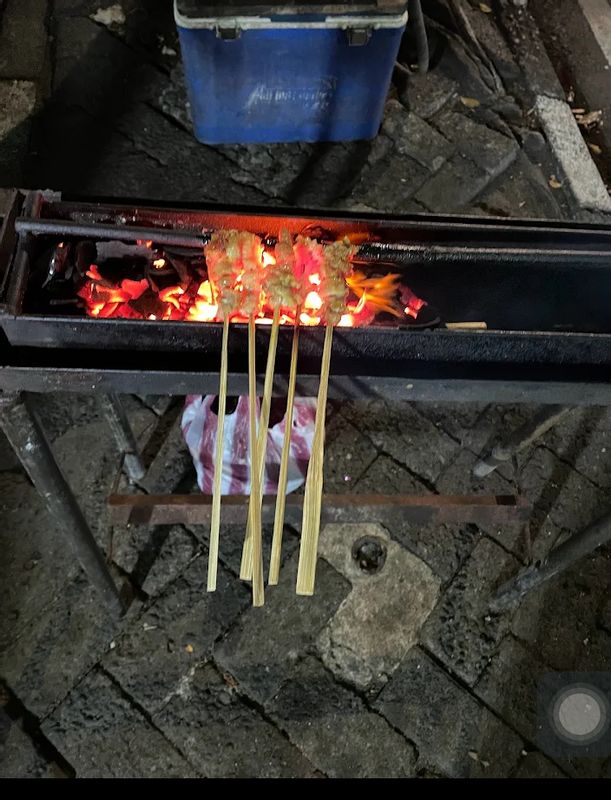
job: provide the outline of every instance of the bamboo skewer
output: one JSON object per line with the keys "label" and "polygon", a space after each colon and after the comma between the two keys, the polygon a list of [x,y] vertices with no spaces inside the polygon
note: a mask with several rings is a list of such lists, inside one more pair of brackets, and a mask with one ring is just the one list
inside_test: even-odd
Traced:
{"label": "bamboo skewer", "polygon": [[285,428],[278,484],[273,533],[271,555],[268,581],[269,585],[277,585],[279,577],[286,499],[286,492],[288,477],[288,471],[296,385],[299,338],[299,322],[300,310],[299,307],[296,311],[295,325],[293,335],[285,424]]}
{"label": "bamboo skewer", "polygon": [[224,443],[224,428],[227,393],[229,316],[224,313],[223,324],[220,374],[220,383],[218,401],[217,427],[211,515],[211,526],[210,530],[207,585],[207,591],[215,591],[217,584],[218,554],[219,548],[222,480]]}
{"label": "bamboo skewer", "polygon": [[317,406],[313,446],[307,474],[304,500],[300,549],[296,590],[299,595],[312,595],[314,591],[321,511],[324,462],[324,443],[327,397],[333,334],[333,325],[329,323],[326,328],[321,368],[321,375]]}
{"label": "bamboo skewer", "polygon": [[261,507],[263,491],[263,482],[269,422],[278,337],[280,314],[280,308],[275,308],[270,334],[270,338],[266,368],[263,397],[261,407],[257,445],[257,464],[251,468],[257,469],[259,477],[259,494],[257,498],[252,491],[250,498],[248,516],[247,531],[243,546],[240,570],[240,579],[245,580],[252,580],[252,531],[253,521],[252,516],[254,503],[258,502]]}
{"label": "bamboo skewer", "polygon": [[256,379],[255,346],[256,329],[255,324],[255,315],[251,314],[249,319],[248,338],[249,374],[250,445],[251,481],[251,500],[254,494],[256,501],[251,504],[252,510],[251,520],[252,524],[252,580],[253,606],[260,606],[264,605],[264,588],[261,533],[261,506],[258,500],[260,496],[260,485],[257,454],[257,430],[256,407],[257,398]]}

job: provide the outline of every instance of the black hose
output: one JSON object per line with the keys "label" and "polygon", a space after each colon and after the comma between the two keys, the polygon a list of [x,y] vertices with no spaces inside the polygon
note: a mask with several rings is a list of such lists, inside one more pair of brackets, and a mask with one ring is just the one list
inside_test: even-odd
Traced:
{"label": "black hose", "polygon": [[427,73],[429,68],[429,48],[423,12],[422,11],[421,0],[409,0],[408,5],[408,11],[409,19],[413,23],[416,36],[417,50],[418,73],[423,74]]}

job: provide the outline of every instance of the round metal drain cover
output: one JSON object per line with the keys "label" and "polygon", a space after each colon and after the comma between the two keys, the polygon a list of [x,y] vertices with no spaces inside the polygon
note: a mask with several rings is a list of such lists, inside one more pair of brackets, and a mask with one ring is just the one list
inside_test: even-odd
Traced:
{"label": "round metal drain cover", "polygon": [[372,575],[380,572],[384,565],[386,560],[387,550],[385,543],[381,540],[374,537],[362,537],[355,541],[352,548],[352,557],[357,563],[359,567],[364,573]]}

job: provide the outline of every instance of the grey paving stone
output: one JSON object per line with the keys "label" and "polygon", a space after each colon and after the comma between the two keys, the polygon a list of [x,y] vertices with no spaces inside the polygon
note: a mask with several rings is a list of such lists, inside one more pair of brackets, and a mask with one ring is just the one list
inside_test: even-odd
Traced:
{"label": "grey paving stone", "polygon": [[527,405],[512,406],[500,405],[489,405],[477,420],[477,424],[465,430],[461,443],[465,447],[471,450],[478,455],[487,454],[498,441],[504,439],[518,429],[525,423],[533,418],[539,409],[539,406]]}
{"label": "grey paving stone", "polygon": [[372,463],[357,482],[353,489],[355,494],[368,494],[372,493],[389,494],[429,494],[430,490],[402,466],[387,455],[379,455]]}
{"label": "grey paving stone", "polygon": [[436,114],[457,96],[458,83],[445,75],[429,72],[424,75],[407,78],[399,90],[399,97],[407,108],[422,118],[427,120]]}
{"label": "grey paving stone", "polygon": [[543,442],[561,458],[569,462],[582,474],[604,489],[611,487],[611,416],[609,409],[600,407],[575,408],[547,433]]}
{"label": "grey paving stone", "polygon": [[0,674],[27,709],[38,717],[42,717],[63,699],[76,680],[96,663],[107,648],[118,628],[118,623],[110,618],[93,589],[83,574],[79,573],[76,578],[64,585],[58,598],[54,598],[47,609],[41,609],[38,617],[22,627],[19,637],[0,653]]}
{"label": "grey paving stone", "polygon": [[528,742],[535,742],[538,730],[537,721],[537,694],[539,682],[545,674],[551,671],[550,667],[518,641],[509,636],[502,642],[498,651],[494,656],[474,688],[475,694],[524,737]]}
{"label": "grey paving stone", "polygon": [[199,546],[194,536],[181,526],[172,526],[162,544],[155,559],[147,573],[142,585],[143,591],[150,596],[159,595],[188,565],[198,553]]}
{"label": "grey paving stone", "polygon": [[184,75],[184,71],[181,60],[177,65],[172,68],[170,72],[169,81],[161,86],[157,95],[152,100],[153,105],[161,110],[163,113],[172,118],[187,131],[192,131],[192,123],[190,109],[190,105],[187,96]]}
{"label": "grey paving stone", "polygon": [[491,615],[488,610],[488,604],[494,590],[517,572],[519,562],[487,538],[481,538],[452,582],[442,595],[436,608],[422,630],[421,641],[446,667],[469,685],[473,685],[485,668],[491,656],[508,630],[510,622],[506,616]]}
{"label": "grey paving stone", "polygon": [[[231,163],[212,147],[208,147],[196,141],[189,133],[178,128],[152,109],[147,103],[136,103],[123,113],[117,123],[117,130],[131,141],[136,150],[141,151],[157,162],[161,175],[170,187],[182,184],[181,193],[189,192],[193,198],[198,191],[200,196],[227,203],[249,203],[256,205],[266,200],[264,193],[255,187],[236,183],[233,179],[233,169]],[[212,183],[208,178],[212,173],[216,176]],[[196,184],[200,185],[196,192]]]}
{"label": "grey paving stone", "polygon": [[401,103],[392,99],[387,102],[383,123],[381,130],[383,134],[389,137],[393,143],[395,152],[399,155],[409,157],[430,171],[435,172],[441,168],[444,163],[454,150],[452,143],[444,136],[415,113],[407,111]]}
{"label": "grey paving stone", "polygon": [[426,417],[450,436],[461,443],[466,431],[473,429],[479,419],[487,407],[484,403],[432,403],[424,402],[414,404],[417,411]]}
{"label": "grey paving stone", "polygon": [[394,213],[406,212],[413,209],[411,201],[414,196],[430,177],[430,171],[411,157],[398,155],[393,140],[382,132],[372,143],[366,166],[361,169],[359,179],[348,196],[350,202],[357,202],[381,212]]}
{"label": "grey paving stone", "polygon": [[385,687],[375,704],[377,709],[399,730],[416,745],[419,755],[418,765],[452,777],[506,777],[517,762],[523,746],[521,739],[465,690],[458,685],[419,648],[414,648],[407,656],[389,684]]}
{"label": "grey paving stone", "polygon": [[[321,533],[319,552],[329,563],[350,581],[352,588],[318,638],[318,646],[323,662],[341,680],[367,690],[384,685],[407,651],[417,642],[420,629],[434,607],[439,593],[440,581],[423,561],[405,550],[391,539],[383,527],[374,523],[359,525],[327,525]],[[384,549],[385,559],[381,570],[375,573],[364,572],[354,557],[354,548],[365,539]]]}
{"label": "grey paving stone", "polygon": [[310,777],[314,771],[313,767],[279,730],[250,705],[245,703],[232,685],[226,681],[213,664],[209,662],[195,666],[181,684],[178,691],[169,702],[154,718],[154,723],[206,777],[229,778],[287,778]]}
{"label": "grey paving stone", "polygon": [[160,526],[152,527],[135,525],[113,526],[112,544],[110,550],[113,562],[130,575],[130,580],[149,595],[157,595],[182,572],[201,549],[200,544],[192,533],[182,526]]}
{"label": "grey paving stone", "polygon": [[414,196],[414,200],[429,210],[434,210],[443,213],[451,213],[463,209],[474,201],[483,191],[490,181],[489,174],[470,160],[458,154],[448,160],[445,166],[429,180],[424,185]]}
{"label": "grey paving stone", "polygon": [[[54,453],[91,527],[93,533],[101,547],[106,551],[110,538],[110,527],[107,510],[107,499],[113,487],[120,463],[120,456],[118,448],[105,418],[100,417],[77,427],[72,427],[56,438],[53,444]],[[156,418],[148,409],[139,408],[130,418],[136,438],[140,437]]]}
{"label": "grey paving stone", "polygon": [[462,37],[448,32],[448,27],[454,27],[454,23],[447,18],[447,9],[443,8],[440,12],[445,19],[446,24],[445,28],[436,27],[436,32],[440,39],[444,39],[441,56],[435,67],[435,72],[450,80],[457,81],[459,95],[475,98],[483,104],[491,103],[499,94],[492,75],[482,64],[481,59],[473,53],[470,43],[463,41]]}
{"label": "grey paving stone", "polygon": [[0,515],[2,522],[0,529],[0,544],[3,556],[0,560],[0,652],[14,642],[28,626],[30,622],[39,618],[61,593],[66,583],[71,580],[79,569],[69,547],[62,537],[62,531],[50,518],[41,500],[24,474],[3,472],[0,476]]}
{"label": "grey paving stone", "polygon": [[242,691],[263,705],[276,693],[295,662],[314,645],[317,636],[333,615],[350,590],[350,584],[322,559],[318,560],[315,595],[309,598],[295,595],[295,586],[298,557],[297,552],[281,570],[279,585],[266,590],[266,601],[263,608],[253,608],[244,614],[239,622],[226,638],[215,647],[214,659],[236,679]]}
{"label": "grey paving stone", "polygon": [[507,43],[492,15],[482,12],[477,3],[469,4],[468,0],[459,0],[460,11],[465,15],[472,35],[498,73],[506,87],[523,90],[521,72]]}
{"label": "grey paving stone", "polygon": [[528,9],[524,7],[517,8],[505,5],[502,9],[500,17],[510,45],[522,70],[531,92],[564,99],[564,92],[542,43],[537,25]]}
{"label": "grey paving stone", "polygon": [[604,599],[600,609],[598,618],[600,626],[607,632],[611,634],[611,596],[605,600]]}
{"label": "grey paving stone", "polygon": [[487,174],[491,180],[503,173],[514,161],[519,150],[519,145],[515,140],[493,130],[489,127],[478,123],[472,118],[464,114],[451,111],[445,111],[435,119],[435,124],[444,134],[447,138],[454,142],[458,153],[473,162]]}
{"label": "grey paving stone", "polygon": [[206,592],[207,558],[199,557],[189,567],[139,618],[134,620],[124,634],[116,640],[116,646],[104,657],[103,666],[135,700],[152,714],[162,706],[191,667],[211,652],[214,641],[226,631],[249,603],[249,594],[245,586],[241,584],[221,566],[219,570],[217,592],[211,593]]}
{"label": "grey paving stone", "polygon": [[[41,395],[35,394],[31,396],[33,405],[48,439],[53,442],[58,438],[73,429],[85,426],[91,423],[104,421],[102,406],[97,397],[92,394],[53,393]],[[128,399],[128,405],[130,412],[134,410]]]}
{"label": "grey paving stone", "polygon": [[[221,524],[219,550],[219,561],[235,576],[239,576],[245,533],[244,525],[224,525],[221,518]],[[294,552],[299,542],[298,534],[291,525],[285,524],[282,544],[281,563],[283,564]],[[269,564],[271,553],[271,545],[273,533],[273,527],[269,525],[264,525],[262,531],[263,559],[265,565]],[[185,526],[198,540],[206,552],[209,540],[209,526],[197,525]],[[196,492],[200,490],[195,486],[192,490]]]}
{"label": "grey paving stone", "polygon": [[412,472],[432,482],[436,480],[445,466],[450,462],[458,447],[457,443],[425,417],[417,411],[413,404],[406,402],[388,401],[355,401],[342,405],[342,414],[370,439],[377,449],[390,455],[398,462],[405,465]]}
{"label": "grey paving stone", "polygon": [[520,483],[523,491],[535,507],[534,517],[539,523],[548,515],[557,525],[576,531],[596,520],[608,510],[609,504],[605,493],[576,471],[566,462],[561,460],[551,451],[542,446],[537,448],[520,472]]}
{"label": "grey paving stone", "polygon": [[24,731],[20,721],[13,721],[0,707],[0,778],[54,778],[63,777],[62,772],[57,765],[48,761],[37,749],[32,740]]}
{"label": "grey paving stone", "polygon": [[330,777],[408,777],[414,774],[414,747],[392,729],[382,717],[368,710],[358,696],[335,683],[329,673],[314,658],[307,658],[299,664],[282,687],[269,707],[270,713],[287,732],[291,740],[319,770]]}
{"label": "grey paving stone", "polygon": [[438,491],[443,494],[509,495],[516,492],[516,483],[513,466],[510,462],[499,467],[485,479],[479,479],[473,476],[473,468],[480,458],[467,448],[459,451],[439,476],[435,484]]}
{"label": "grey paving stone", "polygon": [[518,131],[518,135],[523,152],[530,161],[535,164],[540,163],[546,156],[549,153],[548,146],[544,137],[539,131],[526,128]]}
{"label": "grey paving stone", "polygon": [[611,663],[611,651],[608,634],[597,630],[597,615],[601,604],[607,596],[611,582],[611,556],[604,550],[599,550],[595,555],[583,559],[569,570],[530,593],[522,600],[512,622],[512,629],[515,635],[537,652],[544,661],[556,670],[608,670]]}
{"label": "grey paving stone", "polygon": [[148,467],[146,475],[139,483],[148,493],[153,494],[172,493],[189,472],[193,471],[193,462],[189,451],[184,440],[181,426],[182,412],[179,412],[171,428],[160,444],[152,461]]}
{"label": "grey paving stone", "polygon": [[406,522],[398,513],[395,519],[388,522],[386,526],[392,537],[404,547],[421,558],[446,585],[453,578],[464,563],[482,535],[476,526],[468,524],[462,525],[431,524],[427,525]]}
{"label": "grey paving stone", "polygon": [[0,106],[2,113],[0,120],[0,168],[3,183],[8,186],[18,186],[23,185],[24,161],[27,154],[31,129],[31,118],[35,108],[37,92],[36,85],[31,81],[0,79]]}
{"label": "grey paving stone", "polygon": [[541,168],[533,165],[523,152],[519,152],[514,162],[507,170],[500,181],[493,183],[477,200],[478,206],[488,214],[496,216],[505,216],[544,219],[555,219],[564,217],[564,212],[559,203],[560,198],[549,188],[548,180],[554,169],[551,165],[545,172],[545,160]]}
{"label": "grey paving stone", "polygon": [[331,493],[341,493],[350,490],[356,483],[377,456],[377,451],[372,446],[371,441],[340,414],[335,414],[326,428],[324,472],[324,483],[325,491]]}
{"label": "grey paving stone", "polygon": [[42,725],[43,733],[74,768],[78,777],[198,777],[198,773],[133,706],[107,676],[94,670],[74,689],[62,704]]}
{"label": "grey paving stone", "polygon": [[[485,479],[481,480],[474,477],[472,470],[479,458],[470,451],[465,449],[460,451],[456,457],[436,481],[436,489],[442,494],[485,495],[513,495],[518,494],[518,489],[513,478],[513,468],[511,464],[502,466]],[[520,555],[522,548],[524,522],[498,524],[488,523],[478,523],[478,527],[505,548]]]}
{"label": "grey paving stone", "polygon": [[552,762],[542,754],[538,752],[529,752],[520,762],[518,768],[512,777],[522,779],[553,779],[566,778],[566,775]]}
{"label": "grey paving stone", "polygon": [[47,0],[7,0],[1,12],[2,18],[2,27],[0,31],[0,78],[36,80],[41,76],[47,48],[47,33],[45,26],[48,4]]}

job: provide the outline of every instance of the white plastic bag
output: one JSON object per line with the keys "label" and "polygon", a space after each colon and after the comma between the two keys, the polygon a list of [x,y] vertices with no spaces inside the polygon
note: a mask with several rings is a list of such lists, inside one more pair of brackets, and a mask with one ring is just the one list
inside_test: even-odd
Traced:
{"label": "white plastic bag", "polygon": [[[212,495],[213,485],[215,449],[218,418],[212,409],[216,399],[213,395],[207,396],[193,395],[187,397],[181,425],[184,439],[191,454],[197,474],[198,484],[203,493]],[[226,495],[235,494],[250,495],[249,397],[240,397],[234,412],[226,414],[224,426],[224,450],[221,494]],[[313,440],[316,410],[316,398],[295,398],[288,472],[287,493],[293,492],[304,483]],[[263,486],[263,494],[277,494],[279,472],[286,420],[286,415],[281,421],[268,429],[266,459]]]}

